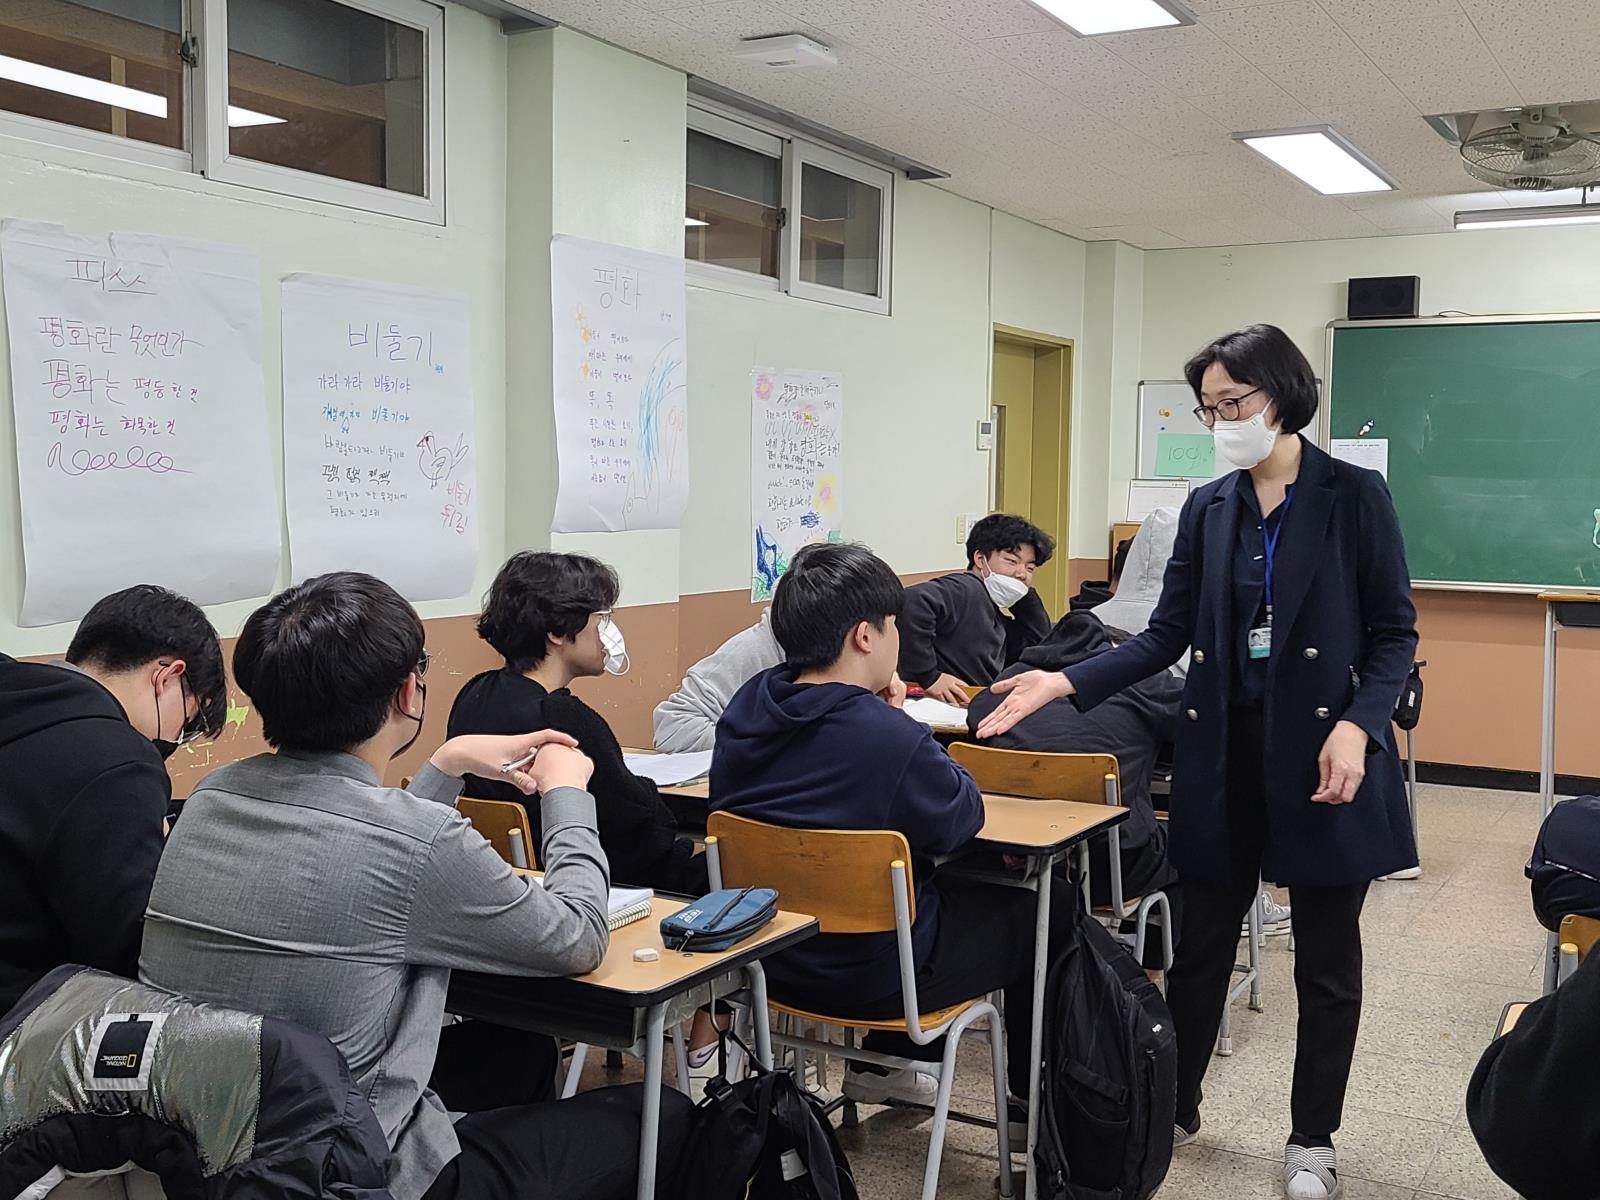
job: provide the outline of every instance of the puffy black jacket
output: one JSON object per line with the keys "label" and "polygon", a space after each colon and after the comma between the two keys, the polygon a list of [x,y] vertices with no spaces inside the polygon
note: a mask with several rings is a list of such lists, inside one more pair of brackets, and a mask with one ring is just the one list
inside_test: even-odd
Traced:
{"label": "puffy black jacket", "polygon": [[168,1200],[391,1200],[385,1183],[389,1151],[382,1129],[329,1040],[278,1020],[198,1003],[88,968],[66,965],[41,979],[0,1022],[0,1196],[18,1196],[43,1179],[99,1172],[121,1173],[129,1195],[150,1195],[157,1180]]}

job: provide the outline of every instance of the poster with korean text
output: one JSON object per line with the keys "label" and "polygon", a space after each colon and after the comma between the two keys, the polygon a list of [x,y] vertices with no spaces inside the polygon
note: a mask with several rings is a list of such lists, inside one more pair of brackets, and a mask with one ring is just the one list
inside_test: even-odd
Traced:
{"label": "poster with korean text", "polygon": [[279,507],[270,456],[261,359],[262,321],[259,259],[244,248],[130,233],[94,238],[71,235],[60,226],[9,220],[0,226],[0,268],[6,311],[26,582],[19,621],[24,627],[76,620],[104,595],[138,583],[159,583],[206,604],[263,596],[272,590],[281,556]]}
{"label": "poster with korean text", "polygon": [[688,478],[687,363],[685,349],[685,277],[684,260],[560,235],[552,239],[553,395],[559,466],[559,487],[552,529],[565,533],[677,528],[687,503]]}
{"label": "poster with korean text", "polygon": [[768,600],[795,553],[810,542],[842,540],[841,482],[842,375],[828,371],[756,368],[752,373],[752,466],[753,544],[752,601]]}
{"label": "poster with korean text", "polygon": [[411,601],[453,598],[470,592],[476,571],[479,543],[470,327],[466,300],[456,294],[296,273],[282,283],[282,334],[284,466],[292,574],[297,580],[335,570],[363,571],[387,581]]}

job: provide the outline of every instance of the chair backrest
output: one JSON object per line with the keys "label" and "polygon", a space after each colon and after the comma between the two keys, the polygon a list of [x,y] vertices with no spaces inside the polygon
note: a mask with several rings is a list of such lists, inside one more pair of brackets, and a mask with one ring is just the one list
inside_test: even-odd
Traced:
{"label": "chair backrest", "polygon": [[893,864],[904,863],[911,920],[915,920],[915,895],[908,841],[900,832],[796,829],[773,825],[724,812],[712,812],[708,820],[708,841],[713,838],[723,887],[769,886],[778,892],[781,908],[815,915],[822,933],[878,933],[895,931],[895,911],[892,878]]}
{"label": "chair backrest", "polygon": [[984,792],[1033,798],[1116,804],[1120,802],[1120,771],[1115,755],[1098,753],[1071,754],[1016,751],[959,742],[949,748],[952,758],[969,772]]}
{"label": "chair backrest", "polygon": [[1570,914],[1562,918],[1558,939],[1561,944],[1570,944],[1576,947],[1580,963],[1600,939],[1600,919],[1574,914]]}
{"label": "chair backrest", "polygon": [[525,848],[519,856],[513,832],[520,832],[523,837],[533,828],[526,807],[519,802],[460,797],[457,804],[458,809],[509,864],[525,867],[529,865]]}

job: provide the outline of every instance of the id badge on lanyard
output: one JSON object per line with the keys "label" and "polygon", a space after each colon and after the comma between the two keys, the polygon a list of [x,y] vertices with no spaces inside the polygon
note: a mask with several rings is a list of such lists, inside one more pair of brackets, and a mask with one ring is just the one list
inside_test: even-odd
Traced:
{"label": "id badge on lanyard", "polygon": [[1247,657],[1252,660],[1262,660],[1271,658],[1273,623],[1274,574],[1275,555],[1294,491],[1294,485],[1290,485],[1287,490],[1276,530],[1268,530],[1264,518],[1262,524],[1264,551],[1264,584],[1265,620],[1263,624],[1250,628],[1247,633]]}

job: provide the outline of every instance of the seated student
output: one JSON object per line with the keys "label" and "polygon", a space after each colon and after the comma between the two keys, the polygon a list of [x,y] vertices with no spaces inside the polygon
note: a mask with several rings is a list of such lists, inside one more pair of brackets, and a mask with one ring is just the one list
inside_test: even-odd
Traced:
{"label": "seated student", "polygon": [[[1159,598],[1168,561],[1171,557],[1177,534],[1179,509],[1171,507],[1155,508],[1140,525],[1114,575],[1112,596],[1092,606],[1091,610],[1109,629],[1124,635],[1119,641],[1143,632]],[[1187,654],[1183,661],[1187,671]]]}
{"label": "seated student", "polygon": [[757,624],[737,634],[690,668],[679,689],[656,707],[653,720],[655,749],[662,752],[708,751],[714,748],[716,725],[732,696],[745,682],[759,672],[782,663],[783,654],[771,630],[771,607],[764,610]]}
{"label": "seated student", "polygon": [[[752,678],[733,698],[719,724],[710,781],[713,808],[788,827],[900,831],[913,853],[916,911],[913,933],[919,1000],[925,1011],[1005,988],[1009,1086],[1014,1096],[1027,1095],[1035,897],[1026,890],[986,885],[935,872],[929,859],[963,848],[983,826],[983,800],[972,778],[936,743],[926,727],[900,711],[906,692],[895,671],[900,649],[897,621],[906,594],[892,569],[863,545],[810,544],[797,554],[776,589],[771,622],[787,662]],[[773,996],[822,1014],[846,1008],[852,1017],[895,1018],[903,1012],[894,934],[820,935],[765,961]],[[843,1085],[845,1095],[869,1104],[893,1097],[930,1103],[936,1087],[930,1074],[850,1064]],[[915,1047],[905,1035],[871,1034],[866,1047],[912,1058],[937,1059],[941,1047]],[[1057,898],[1070,907],[1070,889],[1058,889]]]}
{"label": "seated student", "polygon": [[907,684],[921,686],[930,697],[965,708],[967,686],[988,686],[1028,647],[1047,635],[1051,622],[1043,603],[1031,586],[1034,571],[1051,558],[1055,546],[1050,536],[1022,517],[994,513],[973,524],[967,543],[968,569],[906,588],[901,625],[900,674]]}
{"label": "seated student", "polygon": [[[449,717],[449,735],[555,729],[575,737],[596,766],[590,787],[598,810],[600,836],[615,878],[622,883],[699,896],[707,890],[707,867],[690,843],[677,838],[678,819],[653,782],[628,772],[619,743],[603,717],[568,690],[573,679],[626,672],[626,649],[610,612],[620,591],[614,570],[584,555],[523,551],[502,566],[490,590],[477,626],[480,635],[506,660],[504,666],[471,679],[456,698]],[[519,799],[503,781],[473,776],[467,780],[467,795],[493,799]],[[699,804],[684,805],[684,816],[697,815],[704,820]]]}
{"label": "seated student", "polygon": [[221,648],[215,631],[199,606],[164,588],[142,584],[101,599],[82,619],[63,661],[27,664],[0,654],[0,1014],[10,1009],[27,989],[57,966],[75,962],[133,978],[137,966],[144,911],[163,845],[163,819],[171,799],[171,782],[162,762],[183,742],[222,730],[227,706]]}
{"label": "seated student", "polygon": [[[1167,862],[1165,825],[1157,821],[1151,801],[1150,778],[1159,748],[1173,740],[1184,682],[1170,671],[1163,671],[1084,713],[1068,699],[1051,701],[1007,732],[985,743],[1003,749],[1051,753],[1110,753],[1118,758],[1123,802],[1131,814],[1119,831],[1123,897],[1135,897],[1155,889],[1166,889],[1172,904],[1175,939],[1180,924],[1181,892],[1175,885],[1176,875]],[[1024,651],[1019,662],[1000,677],[1006,678],[1029,669],[1062,670],[1112,648],[1113,638],[1099,618],[1085,611],[1065,615],[1043,642]],[[1109,838],[1095,839],[1090,876],[1094,904],[1110,902]],[[979,722],[1000,704],[1000,697],[987,690],[974,698],[968,711],[969,728],[975,730]],[[1145,967],[1161,967],[1161,941],[1157,934],[1147,937]]]}
{"label": "seated student", "polygon": [[[271,1015],[325,1035],[337,1046],[370,1101],[392,1150],[388,1182],[394,1200],[620,1200],[634,1194],[640,1089],[608,1089],[561,1102],[501,1107],[507,1079],[534,1079],[548,1095],[553,1059],[520,1054],[526,1039],[479,1040],[477,1022],[441,1029],[451,969],[559,976],[592,970],[605,954],[608,874],[586,785],[591,764],[556,732],[453,738],[437,749],[406,791],[383,786],[382,776],[422,731],[426,703],[424,625],[393,588],[370,576],[343,572],[312,579],[275,597],[246,621],[233,657],[237,682],[261,714],[266,740],[278,750],[215,770],[201,782],[168,843],[150,899],[139,971],[143,982],[199,1000]],[[467,772],[497,775],[522,792],[541,794],[543,887],[519,878],[453,807]],[[662,1148],[670,1160],[686,1130],[687,1100],[664,1094]],[[437,1091],[442,1070],[462,1081],[451,1095]],[[537,750],[526,771],[501,768]]]}

